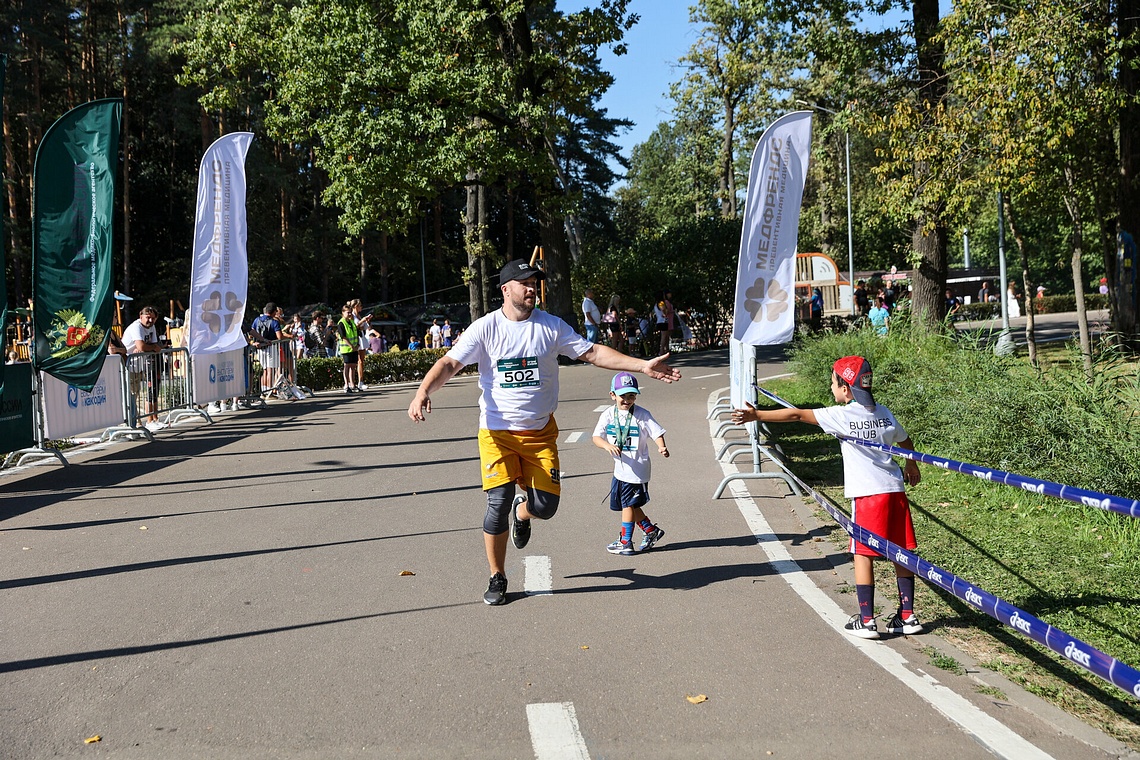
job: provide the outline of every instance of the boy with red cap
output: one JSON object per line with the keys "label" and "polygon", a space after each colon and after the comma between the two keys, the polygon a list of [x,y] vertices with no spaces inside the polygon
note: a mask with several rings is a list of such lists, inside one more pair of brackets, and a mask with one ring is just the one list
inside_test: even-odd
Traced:
{"label": "boy with red cap", "polygon": [[634,526],[640,527],[645,534],[638,550],[645,551],[652,548],[666,533],[649,520],[642,508],[649,500],[648,487],[651,467],[648,442],[652,439],[662,457],[669,458],[669,453],[664,436],[666,431],[646,408],[634,404],[640,392],[636,376],[624,371],[617,374],[612,378],[610,396],[615,405],[603,411],[594,430],[592,439],[595,445],[609,453],[614,458],[614,471],[610,493],[610,510],[621,513],[621,531],[617,540],[606,546],[609,553],[629,556],[634,554],[632,542]]}
{"label": "boy with red cap", "polygon": [[[908,459],[901,470],[888,453],[842,440],[856,438],[913,450],[912,441],[889,409],[875,402],[872,392],[872,370],[866,358],[848,355],[833,364],[831,391],[838,406],[816,409],[796,409],[758,410],[749,404],[747,409],[735,409],[731,419],[738,424],[752,421],[769,422],[804,422],[820,426],[825,432],[840,437],[844,468],[845,496],[853,500],[852,519],[856,524],[908,550],[917,548],[905,486],[919,483],[920,475],[916,462]],[[859,610],[844,627],[854,635],[868,639],[879,638],[874,612],[874,579],[872,559],[881,555],[851,538],[849,549],[853,554]],[[924,630],[913,611],[914,573],[906,568],[895,565],[900,608],[884,628],[889,633],[915,634]]]}

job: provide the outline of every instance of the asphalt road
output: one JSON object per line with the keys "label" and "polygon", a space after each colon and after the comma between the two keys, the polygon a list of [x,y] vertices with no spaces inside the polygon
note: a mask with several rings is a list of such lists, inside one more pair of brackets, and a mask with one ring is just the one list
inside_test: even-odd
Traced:
{"label": "asphalt road", "polygon": [[[711,495],[723,476],[706,416],[711,397],[728,384],[726,356],[710,352],[680,359],[686,379],[672,386],[646,381],[642,402],[665,425],[672,458],[655,460],[648,512],[667,532],[658,549],[629,558],[605,552],[618,526],[604,503],[612,470],[608,457],[589,442],[598,408],[607,402],[609,373],[586,366],[563,367],[559,424],[564,477],[562,507],[553,520],[537,524],[526,551],[509,550],[510,603],[493,609],[480,601],[488,579],[480,526],[484,508],[476,449],[477,391],[474,378],[457,378],[433,397],[434,411],[421,426],[407,420],[412,386],[373,389],[359,396],[331,395],[223,416],[213,425],[194,421],[158,433],[156,443],[128,443],[78,455],[70,468],[47,464],[0,476],[0,582],[4,603],[0,634],[0,757],[225,758],[701,758],[992,757],[994,751],[962,724],[999,720],[1027,743],[1004,756],[1019,757],[1028,745],[1059,759],[1110,756],[1060,731],[1055,716],[979,693],[974,679],[934,670],[922,648],[938,642],[935,633],[868,644],[839,633],[816,609],[830,605],[853,612],[849,561],[817,535],[809,511],[777,481],[754,481],[713,502]],[[955,697],[975,712],[951,721],[946,708],[919,696],[917,689]],[[767,529],[748,518],[748,502],[760,507]],[[785,551],[794,562],[770,561],[772,551]]]}

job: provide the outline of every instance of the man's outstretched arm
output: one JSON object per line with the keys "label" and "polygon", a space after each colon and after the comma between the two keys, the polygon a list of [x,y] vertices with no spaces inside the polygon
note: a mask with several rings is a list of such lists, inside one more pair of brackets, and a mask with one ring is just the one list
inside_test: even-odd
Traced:
{"label": "man's outstretched arm", "polygon": [[668,353],[646,360],[636,358],[622,353],[602,344],[595,344],[579,358],[601,368],[621,371],[636,372],[642,373],[650,377],[669,383],[681,380],[681,373],[667,364]]}
{"label": "man's outstretched arm", "polygon": [[430,369],[421,383],[409,407],[408,414],[411,420],[415,422],[425,421],[425,413],[431,413],[431,405],[430,396],[463,368],[463,364],[444,355]]}

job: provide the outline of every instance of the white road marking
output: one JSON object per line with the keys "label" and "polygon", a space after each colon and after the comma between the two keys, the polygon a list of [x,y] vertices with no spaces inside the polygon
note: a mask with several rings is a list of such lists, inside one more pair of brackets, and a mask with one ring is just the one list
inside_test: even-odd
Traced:
{"label": "white road marking", "polygon": [[600,413],[605,411],[613,405],[608,404],[604,405],[598,407],[593,410],[594,413]]}
{"label": "white road marking", "polygon": [[584,435],[584,431],[576,431],[569,434],[566,439],[565,443],[569,444],[578,442]]}
{"label": "white road marking", "polygon": [[[843,628],[849,616],[806,575],[776,535],[747,490],[746,481],[734,480],[728,485],[740,511],[772,567],[822,620],[853,646],[908,687],[940,713],[957,725],[999,757],[1015,760],[1030,759],[1050,760],[1050,756],[952,690],[943,686],[925,674],[917,674],[906,667],[907,661],[901,654],[883,644],[850,636]],[[726,475],[739,472],[734,464],[721,462],[721,467]],[[714,451],[720,448],[722,440],[713,438]],[[717,420],[710,421],[710,433],[715,433]],[[709,407],[714,404],[718,392],[710,395]]]}
{"label": "white road marking", "polygon": [[553,593],[552,571],[551,560],[548,556],[527,556],[523,558],[524,564],[524,592],[527,596],[542,595],[548,595]]}
{"label": "white road marking", "polygon": [[589,755],[577,721],[573,702],[562,703],[536,703],[527,705],[527,714],[530,734],[536,760],[589,760]]}
{"label": "white road marking", "polygon": [[703,375],[690,378],[688,379],[693,380],[697,380],[711,378],[720,376],[724,373],[714,373],[712,374]]}

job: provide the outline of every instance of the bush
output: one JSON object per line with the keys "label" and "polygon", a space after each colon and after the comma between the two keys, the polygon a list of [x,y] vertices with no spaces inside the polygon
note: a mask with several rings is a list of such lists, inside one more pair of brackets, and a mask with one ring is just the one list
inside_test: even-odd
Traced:
{"label": "bush", "polygon": [[[417,381],[421,380],[440,357],[446,353],[447,349],[422,349],[413,351],[387,352],[383,354],[370,354],[365,357],[363,381],[367,384],[375,384]],[[338,358],[306,358],[297,361],[297,382],[315,391],[339,388],[343,386],[342,361]],[[462,374],[476,369],[474,365],[463,369]]]}

